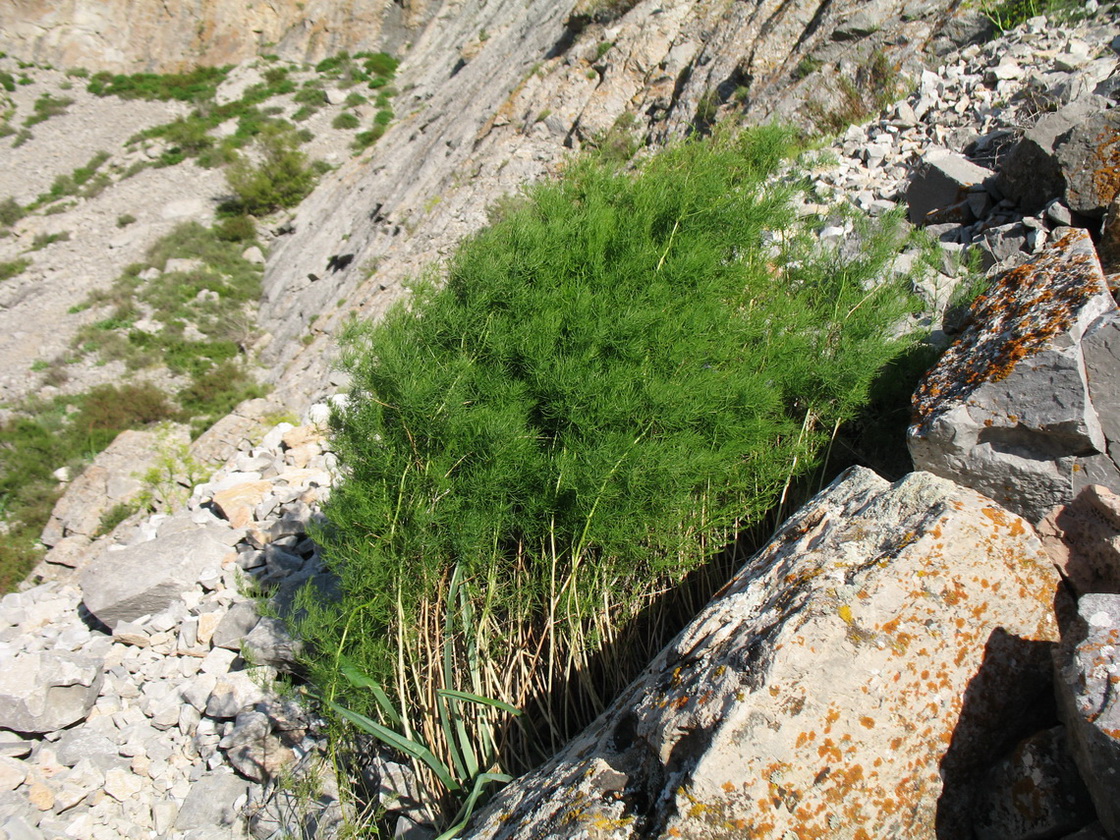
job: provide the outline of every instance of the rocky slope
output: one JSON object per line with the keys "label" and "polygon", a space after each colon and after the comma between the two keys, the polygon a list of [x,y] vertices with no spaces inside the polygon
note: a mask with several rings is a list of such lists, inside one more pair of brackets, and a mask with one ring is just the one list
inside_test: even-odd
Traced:
{"label": "rocky slope", "polygon": [[[1088,574],[1078,607],[1060,614],[1063,721],[1027,701],[1014,721],[985,702],[1032,681],[1046,685],[1055,620],[1050,608],[1056,579],[1028,522],[948,480],[914,475],[893,487],[859,470],[846,476],[788,525],[779,540],[681,637],[615,711],[543,772],[510,789],[482,819],[480,831],[497,836],[553,836],[578,822],[594,837],[664,829],[671,836],[736,836],[745,829],[744,801],[765,802],[767,832],[813,824],[826,835],[882,815],[882,836],[896,836],[903,804],[917,836],[971,836],[938,797],[944,782],[988,820],[967,828],[978,837],[1064,837],[1100,817],[1115,832],[1106,785],[1089,796],[1074,770],[1062,724],[1091,746],[1076,757],[1087,780],[1112,772],[1108,682],[1097,666],[1116,624],[1101,592],[1117,585],[1104,573]],[[0,602],[2,654],[22,679],[2,683],[5,738],[0,739],[0,827],[12,837],[243,837],[268,837],[278,830],[330,832],[340,813],[327,776],[317,810],[298,807],[297,787],[276,784],[285,767],[307,768],[318,753],[306,714],[258,691],[240,646],[253,649],[259,668],[287,667],[292,645],[246,606],[238,581],[243,572],[283,594],[320,570],[305,528],[330,480],[331,460],[311,429],[283,425],[265,434],[232,415],[205,442],[229,464],[193,492],[184,512],[165,518],[132,518],[90,546],[74,509],[51,524],[82,544],[57,547],[39,573],[49,580]],[[307,201],[270,255],[265,311],[281,393],[300,406],[329,387],[322,351],[343,310],[375,315],[400,295],[399,278],[424,266],[485,220],[485,205],[502,190],[543,174],[640,105],[643,135],[678,132],[695,121],[710,62],[677,46],[743,31],[761,7],[735,6],[725,19],[703,3],[638,7],[618,21],[583,22],[566,7],[493,3],[418,42],[400,80],[415,96],[405,118],[370,155],[344,166]],[[1002,168],[1004,143],[1040,100],[1056,108],[1116,79],[1114,27],[1103,17],[1072,31],[1037,20],[1005,40],[945,54],[936,73],[917,74],[915,93],[870,123],[851,129],[832,146],[836,163],[820,162],[804,212],[822,214],[821,240],[840,245],[850,231],[828,206],[843,196],[873,214],[909,199],[917,220],[932,223],[945,264],[923,291],[935,309],[944,304],[966,247],[994,266],[1025,263],[1066,238],[1071,198],[1026,209],[970,167]],[[1068,459],[1043,434],[1068,444],[1067,423],[1034,422],[1005,395],[989,396],[998,430],[978,413],[977,442],[1005,452],[1026,439],[1063,474],[1056,501],[1070,501],[1086,442],[1109,451],[1115,401],[1107,388],[1075,407],[1086,428]],[[790,3],[773,9],[768,33],[845,61],[851,41],[871,47],[853,6],[830,5],[806,23]],[[788,763],[732,778],[711,734],[745,729]],[[744,97],[765,114],[810,95],[813,72],[796,87],[746,79]],[[956,543],[983,546],[987,560],[978,576],[973,552],[958,560],[941,549],[947,532]],[[663,113],[633,84],[639,78],[673,84]],[[831,652],[827,669],[780,657],[814,644]],[[578,779],[578,801],[557,801],[545,773],[558,768],[558,780]],[[1050,528],[1052,543],[1084,542],[1064,512]],[[941,31],[940,5],[916,19],[931,46]],[[1102,494],[1084,518],[1098,526],[1120,507]],[[540,58],[506,67],[498,59],[526,45]],[[379,760],[377,778],[402,786],[401,766]],[[713,102],[725,118],[741,109],[732,88]],[[1095,274],[1095,307],[1086,322],[1108,309],[1107,290]],[[296,340],[312,319],[324,335],[307,350]],[[402,830],[422,831],[423,811],[402,812]],[[989,450],[975,447],[976,473],[992,474]],[[937,772],[944,745],[957,744],[947,777]],[[891,669],[913,680],[914,692],[895,692]],[[1075,363],[1066,390],[1091,390]],[[864,685],[848,663],[856,660],[876,681]],[[1057,350],[1069,357],[1068,333],[1056,331]],[[996,689],[983,696],[977,674],[989,675]],[[1042,801],[1044,814],[1024,823],[1023,813]],[[1051,398],[1034,379],[1033,403]],[[914,639],[937,639],[936,657]],[[798,706],[792,685],[813,702]],[[787,715],[799,725],[771,726]]]}
{"label": "rocky slope", "polygon": [[399,50],[433,15],[455,9],[457,4],[423,0],[331,0],[248,2],[244,0],[172,0],[155,4],[140,0],[112,0],[105,2],[13,0],[0,8],[0,48],[25,60],[64,68],[79,67],[116,72],[178,72],[199,64],[216,66],[238,63],[266,51],[290,60],[315,62],[344,50]]}

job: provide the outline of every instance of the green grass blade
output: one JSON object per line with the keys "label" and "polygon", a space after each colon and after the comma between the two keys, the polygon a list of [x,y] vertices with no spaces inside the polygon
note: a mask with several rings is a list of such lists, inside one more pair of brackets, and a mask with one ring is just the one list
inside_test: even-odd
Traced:
{"label": "green grass blade", "polygon": [[330,707],[363,731],[377,738],[387,745],[423,762],[440,780],[451,791],[457,791],[462,787],[452,776],[447,767],[421,743],[407,738],[365,716],[345,708],[334,702],[328,702]]}
{"label": "green grass blade", "polygon": [[456,816],[456,821],[454,825],[436,838],[436,840],[452,840],[466,825],[473,813],[477,801],[481,795],[486,784],[490,782],[498,782],[504,785],[512,781],[512,776],[500,773],[484,773],[475,777],[471,793]]}
{"label": "green grass blade", "polygon": [[402,722],[400,716],[393,705],[387,694],[379,683],[363,673],[346,657],[339,656],[339,671],[350,684],[358,688],[365,688],[370,690],[378,704],[389,720],[395,725],[400,726]]}
{"label": "green grass blade", "polygon": [[521,710],[503,701],[484,697],[472,693],[449,689],[438,689],[437,694],[482,705],[486,705],[498,708],[516,716],[522,714]]}

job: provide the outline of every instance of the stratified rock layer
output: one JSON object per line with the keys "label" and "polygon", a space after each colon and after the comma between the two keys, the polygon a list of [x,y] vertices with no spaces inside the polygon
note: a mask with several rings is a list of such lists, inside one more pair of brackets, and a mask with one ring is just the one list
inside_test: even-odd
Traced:
{"label": "stratified rock layer", "polygon": [[555,836],[682,837],[750,837],[915,838],[967,836],[974,788],[989,765],[1035,725],[1035,693],[1049,691],[1050,644],[1057,630],[1051,612],[1057,577],[1030,526],[981,495],[925,473],[914,473],[893,485],[864,469],[852,469],[801,510],[599,720],[550,763],[505,789],[481,818],[474,838],[522,838]]}

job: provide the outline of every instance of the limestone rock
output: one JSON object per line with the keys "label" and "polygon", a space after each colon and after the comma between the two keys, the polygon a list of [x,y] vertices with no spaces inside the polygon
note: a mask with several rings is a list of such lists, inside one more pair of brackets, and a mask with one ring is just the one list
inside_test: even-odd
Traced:
{"label": "limestone rock", "polygon": [[205,774],[190,786],[190,791],[180,809],[174,826],[177,831],[185,831],[231,825],[237,817],[237,801],[247,793],[249,783],[232,773],[219,771]]}
{"label": "limestone rock", "polygon": [[1062,163],[1056,153],[1058,149],[1078,127],[1084,125],[1103,107],[1102,100],[1090,97],[1077,100],[1053,113],[1044,115],[1034,126],[1027,130],[1000,171],[996,184],[1001,193],[1017,202],[1024,212],[1032,212],[1045,206],[1050,200],[1064,195],[1067,185]]}
{"label": "limestone rock", "polygon": [[234,604],[222,618],[211,638],[212,646],[234,650],[239,650],[244,639],[253,630],[260,618],[256,603],[252,601],[245,601]]}
{"label": "limestone rock", "polygon": [[971,324],[925,377],[914,396],[915,423],[909,428],[908,443],[915,466],[979,490],[1035,523],[1041,521],[1053,506],[1070,501],[1082,487],[1095,482],[1120,488],[1120,472],[1108,455],[1108,444],[1091,397],[1092,383],[1086,380],[1082,339],[1099,318],[1117,310],[1100,270],[1090,236],[1084,231],[1065,229],[1064,235],[1033,261],[1007,273],[973,306]]}
{"label": "limestone rock", "polygon": [[45,653],[18,653],[0,660],[0,727],[19,732],[50,732],[61,729],[85,718],[97,697],[103,681],[101,662],[74,654]]}
{"label": "limestone rock", "polygon": [[219,746],[225,753],[230,764],[243,775],[255,781],[265,781],[276,776],[294,760],[294,754],[280,743],[279,739],[272,735],[270,721],[266,714],[256,711],[245,711],[237,715],[233,730],[220,741]]}
{"label": "limestone rock", "polygon": [[1071,130],[1055,153],[1064,178],[1066,203],[1073,211],[1092,218],[1102,218],[1106,209],[1120,191],[1120,109],[1098,110]]}
{"label": "limestone rock", "polygon": [[144,615],[158,613],[179,597],[181,593],[194,584],[202,572],[212,566],[220,567],[224,558],[232,553],[227,545],[206,529],[197,529],[159,538],[118,551],[106,552],[87,566],[81,577],[83,600],[87,608],[101,621],[111,627],[118,621],[131,621]]}
{"label": "limestone rock", "polygon": [[1094,802],[1099,819],[1111,837],[1120,833],[1120,799],[1115,795],[1120,781],[1120,702],[1116,690],[1120,675],[1120,594],[1086,594],[1077,603],[1077,618],[1070,627],[1063,627],[1062,643],[1056,656],[1059,713],[1069,733],[1075,759]]}
{"label": "limestone rock", "polygon": [[244,528],[253,521],[253,511],[263,498],[268,495],[272,488],[271,481],[247,481],[215,493],[212,501],[220,512],[230,523],[232,528]]}
{"label": "limestone rock", "polygon": [[140,478],[159,456],[160,448],[175,442],[187,443],[190,431],[184,426],[175,426],[168,432],[162,434],[150,431],[136,430],[123,431],[68,487],[66,491],[56,504],[42,538],[44,543],[53,546],[68,536],[92,537],[98,530],[102,515],[116,505],[132,501],[144,489]]}
{"label": "limestone rock", "polygon": [[979,494],[925,473],[913,473],[892,486],[863,468],[853,468],[803,508],[592,726],[543,767],[503,789],[478,820],[473,838],[523,838],[549,836],[646,836],[779,838],[793,836],[924,838],[968,836],[973,812],[971,797],[988,763],[1036,726],[1033,693],[1048,691],[1050,644],[1057,631],[1050,609],[1058,580],[1034,532],[1024,521]]}

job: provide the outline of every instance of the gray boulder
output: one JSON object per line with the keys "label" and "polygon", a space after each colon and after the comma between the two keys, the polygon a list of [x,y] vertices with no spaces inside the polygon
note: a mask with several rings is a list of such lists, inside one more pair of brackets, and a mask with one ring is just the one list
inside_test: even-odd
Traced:
{"label": "gray boulder", "polygon": [[[1057,633],[1051,609],[1058,578],[1030,526],[985,497],[927,473],[912,473],[894,485],[861,468],[846,472],[795,515],[601,717],[547,764],[502,789],[475,824],[473,838],[606,837],[739,837],[920,838],[969,836],[975,815],[973,796],[990,763],[1037,726],[1035,694],[1049,689],[1050,643]],[[1017,599],[992,596],[1006,591],[1022,594]]]}
{"label": "gray boulder", "polygon": [[914,465],[980,491],[1033,522],[1040,522],[1055,505],[1068,503],[1085,486],[1093,483],[1120,488],[1120,471],[1109,455],[1109,445],[1092,394],[1110,395],[1116,370],[1100,366],[1096,376],[1088,376],[1084,339],[1104,316],[1115,318],[1116,307],[1104,279],[1089,235],[1081,230],[1059,229],[1059,239],[1031,262],[1004,274],[974,306],[970,325],[921,382],[913,400],[915,420],[907,436]]}
{"label": "gray boulder", "polygon": [[1107,105],[1107,101],[1094,96],[1076,100],[1055,112],[1043,116],[1033,127],[1026,131],[1001,169],[995,183],[1000,193],[1017,202],[1024,212],[1032,213],[1044,207],[1050,200],[1063,196],[1067,188],[1067,169],[1058,153],[1059,149],[1079,127],[1085,126]]}
{"label": "gray boulder", "polygon": [[1055,156],[1064,177],[1066,203],[1071,210],[1091,218],[1101,218],[1120,190],[1120,109],[1096,110],[1064,136]]}
{"label": "gray boulder", "polygon": [[1120,787],[1120,701],[1116,689],[1120,664],[1120,594],[1091,593],[1081,597],[1077,605],[1077,617],[1069,627],[1063,627],[1062,642],[1056,655],[1059,714],[1069,732],[1075,760],[1092,797],[1100,821],[1110,836],[1120,835],[1120,798],[1115,794]]}
{"label": "gray boulder", "polygon": [[211,640],[212,646],[235,650],[239,650],[244,639],[253,630],[260,618],[257,606],[254,601],[242,601],[232,605],[228,612],[224,615],[214,632]]}
{"label": "gray boulder", "polygon": [[995,173],[990,170],[972,163],[963,157],[945,149],[933,149],[925,155],[912,177],[906,195],[910,221],[916,224],[922,224],[931,213],[959,205],[961,217],[956,219],[940,219],[940,221],[971,221],[972,213],[966,200],[972,187],[981,184]]}
{"label": "gray boulder", "polygon": [[298,666],[298,657],[302,648],[302,643],[291,636],[282,620],[274,618],[261,618],[244,640],[245,654],[249,660],[258,665],[270,665],[282,671],[293,672]]}
{"label": "gray boulder", "polygon": [[45,653],[18,653],[0,661],[0,727],[23,733],[43,733],[58,730],[84,719],[98,696],[103,680],[102,662],[93,659],[70,654]]}
{"label": "gray boulder", "polygon": [[144,615],[158,613],[166,608],[197,581],[204,570],[221,566],[223,560],[232,553],[231,548],[208,528],[197,528],[135,545],[120,551],[105,552],[85,568],[80,580],[85,605],[93,615],[110,627],[119,621],[132,621]]}

